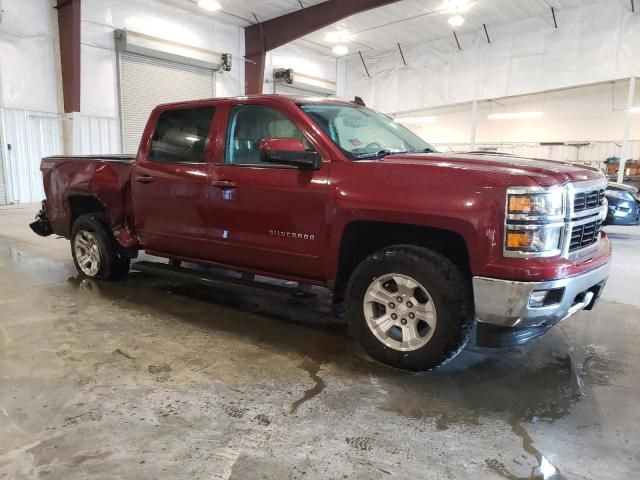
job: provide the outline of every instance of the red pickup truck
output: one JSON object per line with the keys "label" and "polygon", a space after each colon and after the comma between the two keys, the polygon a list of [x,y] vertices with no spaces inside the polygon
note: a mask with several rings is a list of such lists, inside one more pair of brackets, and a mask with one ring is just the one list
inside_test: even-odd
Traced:
{"label": "red pickup truck", "polygon": [[365,107],[361,102],[264,95],[214,99],[158,106],[151,114],[136,156],[48,157],[41,162],[46,199],[32,228],[40,235],[57,234],[70,239],[73,259],[81,275],[113,281],[126,275],[139,250],[168,259],[175,270],[182,261],[328,287],[336,305],[345,304],[350,328],[368,353],[380,361],[405,369],[422,370],[441,365],[456,356],[472,336],[480,346],[518,345],[539,336],[558,322],[580,310],[592,308],[607,281],[611,255],[611,245],[601,227],[606,214],[605,177],[595,169],[563,163],[487,153],[443,154],[386,116]]}

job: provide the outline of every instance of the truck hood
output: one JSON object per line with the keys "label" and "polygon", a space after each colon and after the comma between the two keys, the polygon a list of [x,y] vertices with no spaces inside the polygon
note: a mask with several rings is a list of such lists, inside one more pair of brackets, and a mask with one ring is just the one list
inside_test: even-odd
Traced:
{"label": "truck hood", "polygon": [[412,164],[417,165],[421,164],[475,171],[483,175],[499,174],[503,176],[528,176],[541,186],[545,187],[572,182],[597,179],[602,179],[603,175],[598,169],[569,163],[555,161],[489,153],[480,153],[452,154],[434,153],[424,154],[402,154],[390,155],[384,158],[384,163],[405,164]]}

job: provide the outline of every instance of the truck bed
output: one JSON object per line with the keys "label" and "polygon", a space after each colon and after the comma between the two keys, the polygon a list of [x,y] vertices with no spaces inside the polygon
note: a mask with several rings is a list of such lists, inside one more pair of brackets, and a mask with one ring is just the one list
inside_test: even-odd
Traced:
{"label": "truck bed", "polygon": [[135,155],[89,155],[87,156],[50,156],[42,159],[41,166],[46,197],[45,210],[53,233],[69,238],[71,219],[78,214],[78,209],[82,210],[83,200],[88,199],[95,199],[102,204],[112,227],[127,226],[131,204],[131,192],[130,188],[131,174],[135,161]]}

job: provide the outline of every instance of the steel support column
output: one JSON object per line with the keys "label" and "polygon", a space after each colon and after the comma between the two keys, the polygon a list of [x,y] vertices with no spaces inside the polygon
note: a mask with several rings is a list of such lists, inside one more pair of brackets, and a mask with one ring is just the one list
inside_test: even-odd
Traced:
{"label": "steel support column", "polygon": [[278,17],[245,28],[245,57],[248,61],[245,66],[245,94],[262,93],[262,87],[264,79],[265,57],[267,52],[299,38],[312,32],[330,25],[354,14],[379,7],[399,1],[400,0],[327,0],[327,1]]}
{"label": "steel support column", "polygon": [[475,98],[472,102],[471,116],[470,137],[470,144],[469,151],[476,151],[477,147],[477,123],[478,119],[477,110],[477,101]]}
{"label": "steel support column", "polygon": [[65,113],[76,112],[80,112],[81,92],[80,94],[81,72],[81,0],[58,0],[57,5],[59,37],[64,104],[64,109]]}
{"label": "steel support column", "polygon": [[625,113],[625,118],[623,140],[621,151],[617,181],[618,183],[622,183],[624,178],[624,173],[626,160],[630,157],[630,131],[632,119],[632,109],[634,106],[636,77],[630,77],[627,106]]}

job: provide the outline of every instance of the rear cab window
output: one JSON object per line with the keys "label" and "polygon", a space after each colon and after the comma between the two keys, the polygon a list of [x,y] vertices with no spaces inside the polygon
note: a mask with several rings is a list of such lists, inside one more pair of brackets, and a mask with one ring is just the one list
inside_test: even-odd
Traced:
{"label": "rear cab window", "polygon": [[150,161],[162,163],[204,163],[207,142],[215,110],[213,106],[198,107],[163,111],[158,117],[152,139],[149,157]]}

